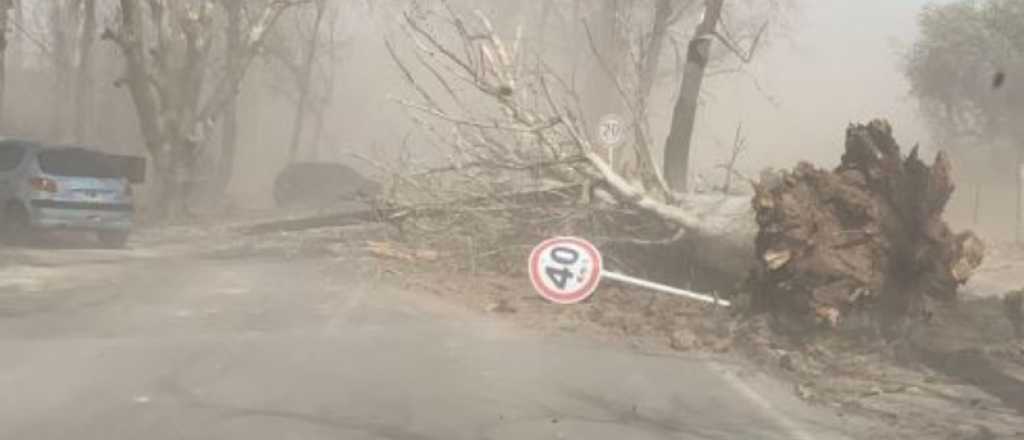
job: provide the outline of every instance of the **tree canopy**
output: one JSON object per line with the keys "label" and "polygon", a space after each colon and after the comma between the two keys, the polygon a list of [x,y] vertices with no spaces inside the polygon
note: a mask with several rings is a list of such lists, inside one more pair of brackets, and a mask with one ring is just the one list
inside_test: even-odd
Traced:
{"label": "tree canopy", "polygon": [[972,141],[985,143],[1024,140],[1024,128],[1014,121],[1024,114],[1024,4],[1018,0],[962,0],[951,3],[927,6],[919,16],[920,38],[907,55],[906,74],[912,86],[912,93],[920,102],[922,110],[937,137],[944,142]]}

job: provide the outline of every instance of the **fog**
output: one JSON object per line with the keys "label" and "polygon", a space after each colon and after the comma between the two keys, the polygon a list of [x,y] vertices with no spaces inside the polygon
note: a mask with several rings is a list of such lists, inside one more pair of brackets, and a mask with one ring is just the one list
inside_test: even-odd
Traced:
{"label": "fog", "polygon": [[[1012,246],[1024,183],[1024,152],[997,128],[976,145],[938,129],[935,107],[957,126],[950,102],[999,101],[987,116],[1012,129],[1024,101],[1024,59],[1004,70],[984,54],[968,64],[937,43],[938,69],[909,69],[922,8],[936,0],[0,0],[0,104],[0,386],[0,439],[379,439],[1024,438],[1024,239]],[[922,158],[895,162],[888,125],[868,122],[886,118],[905,154],[918,144]],[[36,144],[82,145],[116,154],[55,153]],[[955,148],[952,173],[931,161],[944,147]],[[939,105],[922,98],[922,77],[935,79]],[[946,95],[949,75],[978,87]],[[597,128],[617,115],[617,141]],[[741,125],[746,149],[734,158],[733,139]],[[1006,74],[1007,87],[996,93],[991,70]],[[782,176],[805,161],[822,169]],[[146,184],[134,184],[139,168],[148,172]],[[851,153],[838,170],[849,132]],[[759,41],[750,61],[742,54]]]}
{"label": "fog", "polygon": [[925,127],[916,110],[916,103],[909,94],[909,85],[902,72],[902,54],[913,42],[916,35],[916,16],[925,0],[900,1],[870,0],[864,1],[825,0],[802,3],[787,31],[756,57],[749,68],[749,75],[732,75],[713,78],[709,85],[710,101],[703,111],[699,132],[698,152],[700,163],[707,165],[718,161],[729,151],[717,152],[717,140],[728,146],[737,122],[743,122],[752,143],[747,162],[786,168],[800,159],[822,164],[833,164],[838,161],[847,124],[879,117],[888,118],[893,124],[898,140],[907,147],[919,141],[926,150],[931,146]]}
{"label": "fog", "polygon": [[[902,53],[915,39],[915,18],[925,0],[852,2],[843,0],[800,1],[795,16],[788,18],[784,28],[772,33],[770,42],[741,73],[718,75],[709,78],[695,136],[696,169],[712,168],[726,158],[737,123],[743,123],[751,148],[741,160],[745,167],[790,167],[801,159],[828,166],[838,161],[846,125],[879,117],[891,119],[901,143],[908,145],[920,142],[926,150],[932,146],[902,71]],[[332,117],[335,143],[340,150],[374,144],[392,151],[406,133],[395,127],[409,129],[404,112],[386,97],[406,93],[390,59],[384,54],[378,27],[366,27],[356,34],[346,53],[337,100],[339,104]],[[664,141],[678,83],[662,80],[655,89],[650,107],[656,146]],[[253,137],[267,139],[268,123],[254,123],[261,133]],[[266,111],[264,121],[274,121],[273,112]]]}
{"label": "fog", "polygon": [[[830,167],[838,161],[846,125],[879,117],[888,118],[905,148],[919,142],[925,152],[934,153],[937,145],[930,139],[902,71],[902,55],[916,39],[915,19],[926,0],[889,1],[807,0],[795,2],[790,12],[772,22],[767,41],[740,73],[713,75],[706,80],[694,138],[694,173],[709,179],[720,178],[715,166],[728,158],[735,128],[742,123],[749,146],[737,165],[745,173],[755,173],[764,167],[787,168],[802,160]],[[319,145],[305,145],[302,159],[341,160],[372,173],[381,171],[351,156],[351,152],[367,155],[382,163],[393,162],[404,145],[413,156],[431,157],[440,154],[419,141],[405,111],[389,97],[411,95],[383,47],[384,36],[398,37],[393,28],[400,3],[353,1],[341,14],[335,30],[344,42],[337,68],[335,88]],[[242,85],[239,148],[235,177],[227,191],[235,206],[268,207],[272,179],[287,161],[287,147],[291,131],[295,98],[281,91],[279,68],[265,60],[256,62]],[[50,122],[60,88],[50,87],[55,79],[46,62],[44,32],[38,31],[29,38],[15,37],[13,61],[25,67],[10,67],[6,130],[9,135],[67,140],[69,122]],[[112,86],[122,67],[115,48],[107,41],[96,41],[98,54],[96,116],[87,140],[119,152],[143,151],[134,111],[126,90]],[[656,83],[649,108],[655,149],[664,143],[678,84],[671,78]],[[518,23],[530,28],[534,16],[520,8],[518,15],[502,16],[495,21],[509,34]],[[491,12],[504,13],[505,6],[495,5]],[[691,29],[691,23],[680,23],[680,29]],[[548,58],[559,56],[545,51]]]}

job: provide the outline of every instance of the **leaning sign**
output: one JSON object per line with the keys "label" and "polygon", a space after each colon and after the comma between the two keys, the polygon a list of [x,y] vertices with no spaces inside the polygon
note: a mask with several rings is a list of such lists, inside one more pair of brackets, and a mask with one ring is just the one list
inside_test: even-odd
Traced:
{"label": "leaning sign", "polygon": [[530,255],[528,263],[531,283],[537,292],[546,299],[557,304],[574,304],[584,301],[594,293],[602,278],[616,281],[647,289],[728,307],[730,302],[711,295],[707,295],[656,283],[603,269],[602,257],[598,249],[588,241],[578,237],[557,237],[546,240],[534,248]]}
{"label": "leaning sign", "polygon": [[529,263],[530,279],[536,291],[542,296],[552,302],[560,304],[575,304],[587,299],[599,285],[602,268],[601,254],[590,242],[574,237],[559,237],[544,241],[531,252]]}

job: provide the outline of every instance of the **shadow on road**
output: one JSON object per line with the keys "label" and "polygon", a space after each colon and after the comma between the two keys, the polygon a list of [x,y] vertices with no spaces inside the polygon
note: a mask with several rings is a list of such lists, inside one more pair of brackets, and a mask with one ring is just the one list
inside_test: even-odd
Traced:
{"label": "shadow on road", "polygon": [[39,250],[87,250],[110,249],[98,241],[94,234],[85,232],[63,231],[53,231],[51,232],[44,232],[35,234],[30,238],[13,242],[8,241],[1,246],[6,248]]}
{"label": "shadow on road", "polygon": [[927,366],[937,371],[970,384],[996,397],[1019,413],[1024,415],[1024,382],[1000,369],[984,353],[976,349],[966,349],[949,352],[943,352],[921,349],[919,354],[922,362]]}

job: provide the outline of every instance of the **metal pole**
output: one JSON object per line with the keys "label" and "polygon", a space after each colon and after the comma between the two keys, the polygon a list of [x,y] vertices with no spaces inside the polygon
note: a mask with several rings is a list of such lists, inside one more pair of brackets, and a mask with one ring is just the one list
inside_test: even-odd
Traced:
{"label": "metal pole", "polygon": [[725,307],[732,306],[729,301],[716,298],[716,297],[676,288],[629,276],[609,271],[602,271],[601,276],[606,279],[617,281],[628,284],[661,292],[675,295],[706,302]]}
{"label": "metal pole", "polygon": [[1015,241],[1017,245],[1022,244],[1022,233],[1021,229],[1022,217],[1022,197],[1024,197],[1024,193],[1022,193],[1022,185],[1024,185],[1024,175],[1021,174],[1024,169],[1024,148],[1017,146],[1016,175],[1016,202],[1015,225]]}
{"label": "metal pole", "polygon": [[979,182],[975,184],[974,200],[973,213],[973,227],[977,229],[980,219],[980,205],[981,187],[981,183]]}

